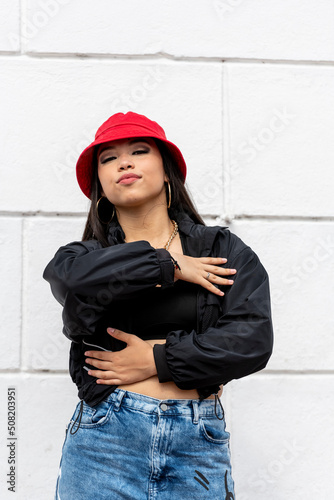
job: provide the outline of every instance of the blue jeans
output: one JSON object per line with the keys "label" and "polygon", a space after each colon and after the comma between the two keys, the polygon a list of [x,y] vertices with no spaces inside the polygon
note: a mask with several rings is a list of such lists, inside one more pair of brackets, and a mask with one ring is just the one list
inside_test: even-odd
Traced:
{"label": "blue jeans", "polygon": [[[234,482],[231,476],[230,452],[229,441],[230,435],[225,428],[224,412],[218,403],[216,410],[220,421],[215,414],[215,401],[211,399],[168,399],[162,400],[117,388],[109,396],[95,407],[91,407],[82,401],[78,403],[66,431],[65,441],[63,445],[55,496],[55,500],[116,500],[120,499],[129,500],[234,500]],[[82,409],[80,426],[75,421]]]}

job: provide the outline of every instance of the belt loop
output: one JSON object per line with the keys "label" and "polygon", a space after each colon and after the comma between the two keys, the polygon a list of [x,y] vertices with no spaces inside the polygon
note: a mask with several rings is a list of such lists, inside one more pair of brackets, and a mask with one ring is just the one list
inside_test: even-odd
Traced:
{"label": "belt loop", "polygon": [[192,400],[193,410],[193,422],[194,424],[198,424],[199,417],[199,413],[198,402],[197,400]]}
{"label": "belt loop", "polygon": [[114,405],[113,410],[115,411],[119,411],[124,395],[125,397],[126,391],[122,389],[115,389],[118,393],[116,398],[114,402]]}

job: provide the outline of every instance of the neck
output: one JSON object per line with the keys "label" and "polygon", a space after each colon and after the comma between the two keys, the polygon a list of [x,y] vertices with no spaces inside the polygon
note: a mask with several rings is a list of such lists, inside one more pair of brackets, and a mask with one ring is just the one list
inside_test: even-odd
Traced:
{"label": "neck", "polygon": [[128,243],[133,241],[146,240],[155,248],[162,248],[168,240],[174,228],[167,211],[166,205],[156,205],[147,210],[139,208],[135,210],[122,207],[118,209],[118,220],[125,234],[125,241]]}

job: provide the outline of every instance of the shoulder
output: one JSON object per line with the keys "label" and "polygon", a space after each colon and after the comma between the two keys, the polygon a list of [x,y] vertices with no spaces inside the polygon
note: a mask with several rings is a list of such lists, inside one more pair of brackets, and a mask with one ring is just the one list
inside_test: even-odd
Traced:
{"label": "shoulder", "polygon": [[259,258],[253,249],[237,235],[230,231],[228,227],[219,226],[216,237],[214,246],[215,252],[223,253],[228,260],[231,266],[236,260],[240,263],[251,261],[258,262]]}
{"label": "shoulder", "polygon": [[[256,259],[257,257],[255,253],[250,246],[234,233],[230,231],[228,226],[214,225],[205,225],[193,222],[188,216],[183,216],[180,222],[180,227],[190,239],[190,240],[198,242],[193,244],[196,252],[203,255],[219,256],[226,257],[230,264],[236,259],[238,258],[238,262],[251,259]],[[199,247],[201,251],[198,251]]]}
{"label": "shoulder", "polygon": [[229,296],[231,298],[235,297],[235,293],[242,291],[240,297],[244,294],[248,297],[256,290],[261,290],[263,297],[267,297],[269,292],[269,279],[268,274],[259,257],[251,247],[239,237],[227,228],[221,228],[217,235],[216,244],[213,255],[218,256],[225,257],[228,262],[222,266],[232,269],[236,269],[237,273],[234,279],[235,282],[231,290],[226,291],[226,297]]}

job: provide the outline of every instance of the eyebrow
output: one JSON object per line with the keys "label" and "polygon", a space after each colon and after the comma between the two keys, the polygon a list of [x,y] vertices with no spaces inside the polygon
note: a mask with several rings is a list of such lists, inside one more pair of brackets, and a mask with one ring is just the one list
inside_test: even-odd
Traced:
{"label": "eyebrow", "polygon": [[[142,142],[146,143],[147,145],[151,145],[150,144],[147,140],[143,139],[133,139],[128,143],[131,145],[135,143]],[[99,155],[106,150],[113,149],[116,147],[114,146],[106,146],[99,151]]]}

